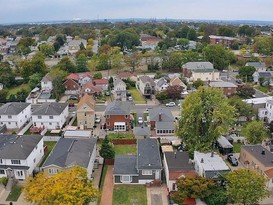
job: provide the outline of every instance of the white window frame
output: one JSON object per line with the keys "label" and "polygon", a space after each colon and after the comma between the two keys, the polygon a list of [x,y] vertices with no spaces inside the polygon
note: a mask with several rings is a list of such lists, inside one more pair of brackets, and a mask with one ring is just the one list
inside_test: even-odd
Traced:
{"label": "white window frame", "polygon": [[142,175],[152,175],[153,171],[152,173],[152,170],[142,170]]}
{"label": "white window frame", "polygon": [[[123,183],[131,183],[132,181],[132,176],[128,175],[121,175],[120,177],[120,181]],[[129,180],[124,180],[123,176],[124,177],[129,177]]]}

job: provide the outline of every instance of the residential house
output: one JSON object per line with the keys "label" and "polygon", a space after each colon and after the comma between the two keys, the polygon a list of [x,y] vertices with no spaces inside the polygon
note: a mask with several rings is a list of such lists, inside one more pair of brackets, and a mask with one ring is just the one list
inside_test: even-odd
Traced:
{"label": "residential house", "polygon": [[159,142],[155,139],[137,139],[137,155],[117,155],[115,158],[114,171],[113,169],[114,183],[117,184],[145,184],[150,183],[156,180],[161,181],[161,176],[162,166],[159,148]]}
{"label": "residential house", "polygon": [[197,175],[194,168],[193,163],[191,161],[187,152],[178,152],[174,151],[176,152],[164,152],[164,156],[163,163],[166,179],[167,188],[169,192],[176,191],[177,191],[177,188],[176,181],[183,177],[193,176]]}
{"label": "residential house", "polygon": [[257,72],[266,71],[267,68],[265,63],[263,62],[248,62],[244,65],[247,66],[251,66],[255,68]]}
{"label": "residential house", "polygon": [[170,86],[180,86],[184,88],[185,91],[187,88],[187,86],[183,83],[179,77],[175,76],[171,78],[170,79],[170,84],[169,82]]}
{"label": "residential house", "polygon": [[31,117],[31,104],[29,103],[15,102],[11,102],[5,104],[0,107],[0,126],[5,125],[7,129],[18,129],[22,127],[23,127],[23,125],[29,121]]}
{"label": "residential house", "polygon": [[213,152],[209,153],[203,153],[196,151],[194,153],[194,159],[195,169],[198,174],[203,177],[207,178],[218,179],[218,177],[222,176],[226,173],[230,171],[229,167],[226,164],[222,158],[217,154]]}
{"label": "residential house", "polygon": [[81,139],[77,138],[60,138],[52,151],[47,159],[44,163],[42,167],[43,171],[49,175],[54,175],[59,172],[63,170],[69,169],[75,166],[79,166],[85,168],[87,171],[87,178],[91,179],[94,168],[94,164],[96,160],[96,139],[92,138]]}
{"label": "residential house", "polygon": [[210,35],[209,37],[210,39],[210,44],[215,45],[222,45],[229,48],[237,39],[236,38],[223,36]]}
{"label": "residential house", "polygon": [[94,79],[93,82],[94,86],[96,86],[102,88],[103,91],[105,91],[109,89],[109,83],[108,79]]}
{"label": "residential house", "polygon": [[40,135],[29,135],[31,136],[24,135],[20,136],[12,135],[0,135],[0,178],[5,177],[14,179],[19,180],[24,180],[33,175],[34,170],[38,165],[42,158],[44,154],[43,141],[43,137]]}
{"label": "residential house", "polygon": [[149,98],[151,98],[152,95],[155,94],[155,85],[156,87],[154,80],[148,76],[146,75],[142,76],[140,76],[137,83],[138,88],[144,97]]}
{"label": "residential house", "polygon": [[77,112],[76,110],[77,116],[77,126],[81,128],[82,129],[90,129],[94,127],[95,123],[95,109],[96,103],[92,95],[85,94],[80,100],[77,106]]}
{"label": "residential house", "polygon": [[237,88],[238,86],[231,82],[221,81],[210,81],[208,85],[209,87],[213,87],[218,88],[222,90],[223,90],[224,95],[228,97],[230,97],[236,94],[237,90]]}
{"label": "residential house", "polygon": [[248,104],[252,106],[254,109],[265,108],[266,106],[266,102],[269,100],[273,100],[273,97],[263,97],[261,98],[252,98],[244,100],[243,101]]}
{"label": "residential house", "polygon": [[65,124],[67,120],[68,114],[68,103],[61,103],[54,102],[50,103],[44,103],[39,107],[34,110],[32,114],[33,127],[44,128],[48,130],[61,129]]}
{"label": "residential house", "polygon": [[149,138],[151,135],[151,131],[149,127],[145,126],[140,126],[142,127],[135,127],[133,128],[133,132],[134,136],[138,139]]}
{"label": "residential house", "polygon": [[273,71],[258,71],[254,72],[252,76],[253,78],[254,83],[260,84],[260,79],[263,79],[264,83],[266,80],[268,85],[269,84],[273,83]]}
{"label": "residential house", "polygon": [[168,82],[167,81],[164,77],[161,78],[154,81],[155,83],[155,89],[158,93],[159,92],[166,90],[169,86]]}
{"label": "residential house", "polygon": [[273,165],[272,161],[273,157],[273,153],[264,148],[262,145],[245,145],[241,147],[241,148],[239,160],[243,164],[248,168],[257,172],[263,175],[267,178],[267,182],[266,184],[268,188],[272,188],[273,186]]}
{"label": "residential house", "polygon": [[131,123],[130,111],[131,103],[129,102],[118,101],[114,101],[110,103],[106,107],[104,115],[105,117],[106,129],[117,131],[126,131],[130,129]]}
{"label": "residential house", "polygon": [[41,83],[41,90],[49,91],[53,90],[53,84],[52,79],[49,75],[49,73],[48,73],[42,78]]}
{"label": "residential house", "polygon": [[83,95],[87,93],[88,94],[97,96],[102,95],[102,87],[96,86],[92,83],[94,82],[92,82],[91,81],[87,83],[82,86],[81,93]]}
{"label": "residential house", "polygon": [[161,41],[161,39],[157,37],[145,34],[141,34],[141,39],[140,37],[141,44],[141,48],[144,49],[148,49],[155,50],[155,49],[160,41]]}
{"label": "residential house", "polygon": [[74,54],[80,50],[80,45],[82,44],[84,47],[85,49],[87,45],[87,41],[84,39],[79,39],[77,40],[75,39],[73,40],[68,41],[67,45],[68,45],[69,54],[73,55]]}
{"label": "residential house", "polygon": [[157,107],[152,108],[154,109],[149,110],[149,113],[148,120],[150,124],[151,130],[155,130],[155,134],[158,136],[173,136],[175,133],[175,120],[169,108],[165,107],[161,107],[159,106]]}
{"label": "residential house", "polygon": [[81,87],[87,83],[92,81],[92,77],[91,73],[87,73],[89,72],[85,73],[72,73],[67,76],[65,81],[64,84],[64,85],[66,89],[65,94],[71,94],[76,95],[80,93]]}
{"label": "residential house", "polygon": [[266,100],[265,108],[259,108],[258,111],[258,117],[262,120],[267,121],[265,122],[271,123],[273,120],[273,99],[270,99]]}
{"label": "residential house", "polygon": [[216,81],[220,79],[220,73],[218,70],[214,69],[213,64],[209,62],[189,62],[183,65],[182,64],[183,76],[187,78],[188,78],[189,81],[194,81],[198,80],[207,81]]}
{"label": "residential house", "polygon": [[114,99],[117,100],[126,101],[127,99],[126,83],[125,82],[118,78],[114,78],[113,82],[114,88],[113,93],[114,95]]}

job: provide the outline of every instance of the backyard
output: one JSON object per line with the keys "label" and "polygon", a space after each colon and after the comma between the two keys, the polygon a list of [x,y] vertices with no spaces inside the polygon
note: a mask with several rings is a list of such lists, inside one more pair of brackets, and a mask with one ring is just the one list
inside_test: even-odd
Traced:
{"label": "backyard", "polygon": [[17,185],[13,187],[6,200],[7,201],[17,201],[21,194],[22,190],[22,186],[19,186]]}
{"label": "backyard", "polygon": [[115,132],[113,133],[109,133],[107,136],[109,140],[114,139],[132,139],[134,138],[134,134],[129,132],[122,133],[120,132]]}
{"label": "backyard", "polygon": [[47,146],[47,152],[45,153],[43,158],[39,166],[41,167],[49,155],[53,149],[55,145],[57,142],[53,141],[45,141],[44,144],[44,146]]}
{"label": "backyard", "polygon": [[136,145],[114,145],[115,155],[135,155],[137,150],[136,147]]}
{"label": "backyard", "polygon": [[236,153],[240,153],[241,145],[243,144],[239,143],[233,143],[233,152]]}
{"label": "backyard", "polygon": [[116,185],[114,186],[113,197],[113,205],[129,205],[136,204],[147,205],[147,200],[146,187],[143,185]]}
{"label": "backyard", "polygon": [[129,93],[130,92],[133,99],[135,103],[144,104],[146,103],[146,101],[142,94],[134,87],[132,87],[129,89]]}

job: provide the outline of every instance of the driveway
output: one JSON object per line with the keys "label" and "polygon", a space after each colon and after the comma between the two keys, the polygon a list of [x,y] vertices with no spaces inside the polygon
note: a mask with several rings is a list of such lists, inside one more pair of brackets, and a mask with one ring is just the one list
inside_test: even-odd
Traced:
{"label": "driveway", "polygon": [[167,190],[166,185],[162,185],[161,187],[147,187],[147,199],[148,205],[168,205]]}
{"label": "driveway", "polygon": [[107,172],[106,174],[104,183],[102,193],[101,201],[100,205],[112,205],[112,199],[114,186],[113,181],[113,167],[112,165],[108,165]]}

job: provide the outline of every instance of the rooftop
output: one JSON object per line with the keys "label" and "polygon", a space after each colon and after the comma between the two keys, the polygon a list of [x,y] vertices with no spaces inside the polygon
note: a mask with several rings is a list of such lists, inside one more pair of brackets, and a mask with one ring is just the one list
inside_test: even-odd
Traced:
{"label": "rooftop", "polygon": [[114,176],[115,174],[119,175],[124,174],[138,175],[136,167],[136,163],[137,159],[136,155],[117,155],[115,158],[114,168],[113,172]]}
{"label": "rooftop", "polygon": [[160,121],[160,113],[161,115],[161,121],[164,122],[174,122],[174,118],[169,108],[163,107],[157,106],[159,107],[155,107],[151,110],[149,110],[149,117],[150,121],[158,121],[156,122]]}
{"label": "rooftop", "polygon": [[67,106],[68,108],[68,104],[66,103],[62,103],[52,102],[50,103],[44,103],[39,107],[34,110],[32,114],[33,115],[59,115],[64,111]]}
{"label": "rooftop", "polygon": [[30,103],[16,102],[10,102],[5,104],[0,107],[0,115],[18,115],[20,113],[26,108],[30,105]]}
{"label": "rooftop", "polygon": [[165,156],[169,171],[185,171],[194,170],[194,166],[193,165],[190,161],[189,156],[187,152],[165,152]]}
{"label": "rooftop", "polygon": [[114,101],[110,103],[109,103],[106,108],[105,111],[105,115],[130,115],[130,110],[131,104],[130,102],[118,101]]}
{"label": "rooftop", "polygon": [[225,88],[237,88],[238,86],[233,83],[224,81],[213,81],[209,83],[210,87]]}
{"label": "rooftop", "polygon": [[197,71],[195,70],[209,70],[213,71],[214,69],[213,64],[209,62],[189,62],[185,64],[181,67],[183,68],[187,68],[186,69]]}

